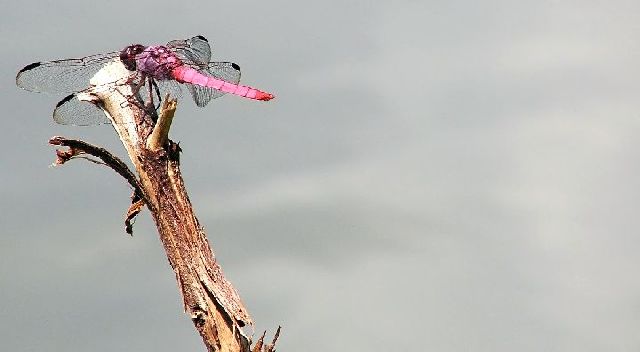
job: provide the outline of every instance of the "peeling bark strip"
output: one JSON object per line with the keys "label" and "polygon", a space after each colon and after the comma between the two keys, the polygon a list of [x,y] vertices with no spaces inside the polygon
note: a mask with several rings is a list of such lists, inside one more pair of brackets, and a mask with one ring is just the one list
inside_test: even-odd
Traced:
{"label": "peeling bark strip", "polygon": [[125,220],[125,230],[128,235],[133,235],[133,220],[141,211],[145,203],[144,200],[139,197],[138,193],[134,192],[131,197],[132,203],[129,208],[126,215]]}
{"label": "peeling bark strip", "polygon": [[[129,213],[135,215],[140,210],[142,198],[151,212],[170,264],[174,271],[183,299],[184,308],[202,337],[208,351],[253,352],[273,351],[279,330],[271,345],[263,346],[262,337],[258,346],[250,347],[250,340],[240,328],[253,323],[237,292],[224,275],[213,254],[203,229],[195,216],[182,179],[177,155],[180,148],[167,138],[176,103],[165,99],[166,105],[161,113],[162,123],[154,123],[154,116],[126,99],[132,96],[131,87],[124,86],[117,88],[121,94],[96,91],[87,92],[87,100],[99,99],[99,104],[106,112],[125,147],[139,177],[134,179],[139,189],[139,198],[135,195]],[[93,78],[91,84],[96,85],[123,77],[129,73],[119,61],[108,65]],[[69,156],[61,151],[58,156],[63,162],[76,155],[77,151],[84,148],[70,145]],[[52,141],[62,145],[70,141],[58,137]],[[131,184],[130,176],[125,176]]]}

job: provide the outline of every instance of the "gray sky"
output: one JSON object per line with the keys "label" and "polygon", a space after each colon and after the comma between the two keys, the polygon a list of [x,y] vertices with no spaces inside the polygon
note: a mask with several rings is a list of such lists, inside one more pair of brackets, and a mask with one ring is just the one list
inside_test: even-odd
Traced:
{"label": "gray sky", "polygon": [[4,62],[0,69],[0,101],[4,111],[0,211],[0,337],[5,351],[148,351],[203,350],[199,337],[183,312],[174,278],[147,212],[140,216],[132,239],[123,233],[122,220],[131,190],[110,170],[77,160],[61,168],[49,168],[55,153],[45,142],[53,135],[79,137],[125,155],[110,125],[86,128],[55,125],[50,116],[59,96],[24,92],[14,86],[15,72],[32,61],[68,58],[115,50],[135,42],[151,44],[202,34],[213,43],[214,59],[235,61],[243,67],[243,83],[275,93],[277,99],[265,104],[225,95],[202,110],[187,99],[181,100],[171,137],[183,146],[182,167],[191,200],[229,279],[236,285],[260,331],[284,325],[279,351],[636,351],[640,349],[639,216],[640,107],[638,86],[640,54],[640,4],[636,1],[427,1],[216,2],[196,5],[143,1],[9,3],[0,24]]}

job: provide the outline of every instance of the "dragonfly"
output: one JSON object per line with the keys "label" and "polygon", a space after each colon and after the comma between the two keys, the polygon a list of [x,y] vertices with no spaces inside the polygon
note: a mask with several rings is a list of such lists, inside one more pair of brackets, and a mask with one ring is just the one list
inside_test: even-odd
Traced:
{"label": "dragonfly", "polygon": [[28,65],[19,71],[16,77],[16,85],[28,91],[54,93],[71,93],[57,103],[53,115],[54,121],[60,124],[81,125],[92,125],[110,122],[101,110],[94,105],[79,98],[89,85],[89,80],[108,63],[120,60],[131,74],[123,84],[132,84],[136,95],[144,87],[149,94],[149,102],[152,107],[153,91],[160,98],[161,91],[180,96],[180,86],[186,87],[197,106],[204,107],[212,100],[227,93],[254,100],[267,101],[275,98],[272,94],[247,86],[239,84],[241,74],[239,65],[232,62],[211,62],[211,48],[205,36],[198,35],[189,39],[171,41],[164,45],[145,46],[141,44],[132,44],[119,51],[87,56],[82,58],[37,62]]}

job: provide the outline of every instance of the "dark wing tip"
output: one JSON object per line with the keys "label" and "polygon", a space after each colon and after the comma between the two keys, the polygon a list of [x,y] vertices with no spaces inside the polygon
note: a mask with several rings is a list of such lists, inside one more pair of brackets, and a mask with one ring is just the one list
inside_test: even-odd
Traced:
{"label": "dark wing tip", "polygon": [[67,102],[74,98],[77,95],[74,93],[65,97],[56,104],[56,109]]}
{"label": "dark wing tip", "polygon": [[19,74],[25,71],[30,70],[43,64],[41,63],[43,62],[35,62],[28,65],[21,69],[18,73]]}
{"label": "dark wing tip", "polygon": [[198,35],[193,38],[196,38],[200,39],[206,42],[208,42],[208,41],[205,37],[201,35]]}
{"label": "dark wing tip", "polygon": [[240,71],[240,67],[239,65],[235,63],[231,63],[232,68],[236,70]]}
{"label": "dark wing tip", "polygon": [[[21,88],[30,91],[37,91],[37,87],[33,87],[33,83],[29,81],[29,77],[28,79],[29,74],[28,72],[33,69],[42,65],[44,63],[40,62],[35,62],[26,66],[19,71],[18,72],[16,76],[16,85]],[[27,77],[25,83],[25,78],[21,76],[26,72],[27,72]]]}

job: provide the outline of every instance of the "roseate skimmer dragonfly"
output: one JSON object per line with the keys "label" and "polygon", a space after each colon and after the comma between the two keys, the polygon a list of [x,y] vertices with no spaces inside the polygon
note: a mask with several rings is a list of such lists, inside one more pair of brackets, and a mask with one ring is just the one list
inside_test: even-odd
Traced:
{"label": "roseate skimmer dragonfly", "polygon": [[88,88],[90,78],[109,62],[119,59],[132,74],[126,83],[132,84],[138,92],[144,86],[148,91],[151,99],[154,89],[159,98],[161,90],[179,94],[178,83],[188,89],[197,105],[203,107],[210,101],[227,93],[251,99],[266,101],[272,99],[273,95],[251,87],[238,84],[240,77],[240,66],[231,62],[210,62],[211,50],[207,39],[202,36],[196,36],[186,40],[174,40],[165,45],[145,46],[138,44],[129,45],[122,50],[75,59],[71,59],[32,63],[20,70],[16,78],[16,84],[23,89],[38,92],[59,92],[72,93],[58,103],[54,111],[54,120],[59,124],[89,125],[109,122],[105,115],[94,105],[78,99],[78,94]]}

